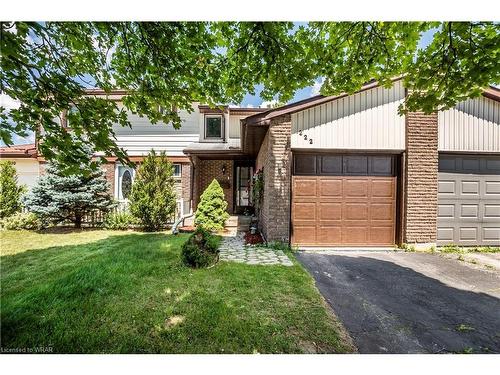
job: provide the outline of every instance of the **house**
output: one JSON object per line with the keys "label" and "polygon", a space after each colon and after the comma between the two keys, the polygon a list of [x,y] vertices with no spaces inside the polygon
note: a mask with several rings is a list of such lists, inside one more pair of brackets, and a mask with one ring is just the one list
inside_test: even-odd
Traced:
{"label": "house", "polygon": [[[413,113],[400,116],[397,109],[407,94],[401,79],[395,79],[391,88],[380,87],[376,82],[371,82],[352,95],[318,96],[273,109],[238,108],[224,107],[214,109],[198,103],[193,103],[193,112],[179,112],[184,124],[179,130],[160,124],[152,125],[145,119],[129,113],[132,129],[116,127],[117,144],[127,150],[132,160],[139,161],[152,148],[165,151],[176,166],[180,212],[185,214],[195,208],[205,187],[215,178],[223,187],[230,213],[239,214],[252,210],[251,177],[255,171],[262,170],[264,178],[264,195],[259,214],[259,225],[267,241],[283,241],[302,247],[351,246],[384,247],[407,243],[422,247],[452,243],[467,246],[485,245],[500,246],[500,90],[493,88],[486,89],[481,97],[465,101],[448,110],[433,114]],[[107,174],[117,199],[125,199],[135,171],[108,157]],[[116,93],[117,101],[122,93]]]}

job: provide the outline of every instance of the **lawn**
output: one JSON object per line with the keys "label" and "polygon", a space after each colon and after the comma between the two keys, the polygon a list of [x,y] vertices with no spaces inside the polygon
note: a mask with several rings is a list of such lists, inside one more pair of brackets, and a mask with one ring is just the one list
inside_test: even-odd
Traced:
{"label": "lawn", "polygon": [[274,266],[257,266],[223,262],[210,269],[194,270],[185,267],[180,260],[180,247],[188,235],[173,236],[165,233],[144,233],[87,230],[65,233],[46,233],[1,231],[1,350],[16,348],[51,347],[55,353],[254,353],[348,352],[352,350],[335,318],[331,314],[314,285],[313,280],[294,259],[294,267]]}

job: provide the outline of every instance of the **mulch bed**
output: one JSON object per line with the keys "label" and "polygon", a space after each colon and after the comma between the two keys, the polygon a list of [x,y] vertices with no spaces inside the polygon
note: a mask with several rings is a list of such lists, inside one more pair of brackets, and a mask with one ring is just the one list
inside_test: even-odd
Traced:
{"label": "mulch bed", "polygon": [[244,237],[245,243],[251,245],[264,243],[262,236],[261,237],[260,233],[252,234],[249,232],[247,232]]}
{"label": "mulch bed", "polygon": [[191,233],[195,231],[195,227],[193,226],[183,226],[178,229],[180,233]]}

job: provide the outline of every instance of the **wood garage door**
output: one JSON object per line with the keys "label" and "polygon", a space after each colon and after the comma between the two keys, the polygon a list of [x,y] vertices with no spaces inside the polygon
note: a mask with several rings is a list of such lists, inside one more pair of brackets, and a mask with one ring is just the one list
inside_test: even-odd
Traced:
{"label": "wood garage door", "polygon": [[292,182],[292,244],[302,246],[380,246],[393,245],[395,241],[396,203],[396,193],[395,160],[393,156],[343,155],[323,155],[295,154]]}
{"label": "wood garage door", "polygon": [[446,155],[440,155],[439,162],[437,243],[443,245],[452,243],[465,246],[485,245],[500,246],[500,156],[458,155]]}

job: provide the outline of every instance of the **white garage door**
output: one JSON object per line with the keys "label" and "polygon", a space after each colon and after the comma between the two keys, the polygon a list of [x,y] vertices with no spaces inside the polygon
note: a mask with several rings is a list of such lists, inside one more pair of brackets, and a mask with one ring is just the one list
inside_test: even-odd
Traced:
{"label": "white garage door", "polygon": [[500,156],[456,155],[447,154],[439,157],[438,217],[437,240],[439,245],[454,243],[458,245],[467,246],[483,245],[500,246]]}

